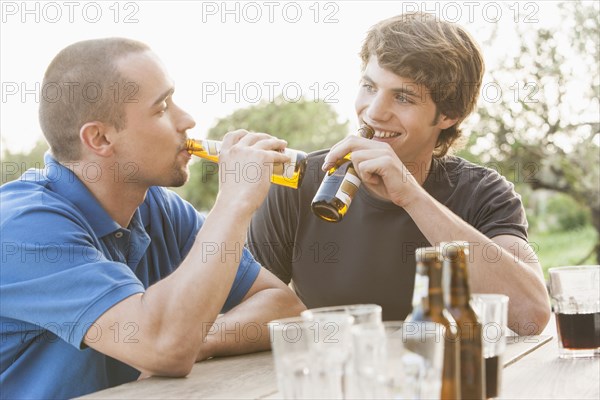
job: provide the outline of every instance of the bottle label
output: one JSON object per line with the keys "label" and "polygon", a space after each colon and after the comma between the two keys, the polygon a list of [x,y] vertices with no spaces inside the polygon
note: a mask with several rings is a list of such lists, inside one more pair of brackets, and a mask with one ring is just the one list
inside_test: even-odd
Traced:
{"label": "bottle label", "polygon": [[207,154],[213,156],[218,157],[221,150],[221,143],[220,141],[210,140],[206,140],[204,144]]}
{"label": "bottle label", "polygon": [[349,207],[353,198],[358,190],[361,184],[361,182],[352,166],[350,166],[347,171],[343,179],[342,183],[335,196],[339,199]]}
{"label": "bottle label", "polygon": [[412,301],[412,305],[413,309],[414,309],[420,306],[424,299],[427,299],[429,291],[429,276],[416,273],[415,276],[415,282]]}
{"label": "bottle label", "polygon": [[296,168],[298,152],[294,150],[289,149],[285,149],[284,154],[290,157],[291,161],[288,163],[275,163],[273,166],[273,175],[281,176],[287,179],[293,179]]}

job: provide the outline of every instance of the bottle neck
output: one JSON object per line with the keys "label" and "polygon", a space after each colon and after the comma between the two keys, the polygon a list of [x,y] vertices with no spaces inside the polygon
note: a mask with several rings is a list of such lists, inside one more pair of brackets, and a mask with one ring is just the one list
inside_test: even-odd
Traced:
{"label": "bottle neck", "polygon": [[444,301],[442,283],[442,265],[436,260],[430,260],[426,261],[418,262],[417,273],[417,277],[416,282],[420,281],[422,282],[426,281],[426,288],[423,288],[423,295],[420,303],[416,307],[420,307],[423,313],[428,315],[441,314],[444,308]]}
{"label": "bottle neck", "polygon": [[449,263],[449,268],[451,274],[448,293],[450,294],[450,305],[454,307],[463,307],[469,305],[470,295],[470,290],[468,280],[467,266],[465,260],[458,258],[459,259],[453,260]]}
{"label": "bottle neck", "polygon": [[186,148],[189,153],[198,157],[209,160],[217,163],[221,147],[222,142],[214,140],[210,140],[206,139],[200,140],[188,139],[186,142]]}

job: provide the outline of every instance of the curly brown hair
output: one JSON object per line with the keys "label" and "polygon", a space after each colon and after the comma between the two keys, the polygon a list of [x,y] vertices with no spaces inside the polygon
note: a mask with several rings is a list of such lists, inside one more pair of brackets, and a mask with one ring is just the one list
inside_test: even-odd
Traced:
{"label": "curly brown hair", "polygon": [[484,71],[484,62],[479,47],[471,36],[459,25],[442,21],[432,14],[417,12],[396,16],[379,22],[370,29],[360,52],[363,72],[372,55],[376,56],[381,67],[424,86],[429,90],[436,107],[436,121],[440,114],[459,119],[454,125],[441,131],[434,150],[434,157],[442,157],[454,146],[461,135],[460,124],[475,108],[481,85]]}

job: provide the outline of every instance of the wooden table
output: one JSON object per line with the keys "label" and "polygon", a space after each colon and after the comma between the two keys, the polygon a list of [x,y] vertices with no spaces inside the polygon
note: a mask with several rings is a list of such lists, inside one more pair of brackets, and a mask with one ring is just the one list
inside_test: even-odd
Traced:
{"label": "wooden table", "polygon": [[[126,384],[85,396],[86,399],[274,399],[280,398],[277,388],[274,366],[271,351],[247,355],[214,359],[196,364],[188,377],[179,379],[154,377],[141,381]],[[600,399],[600,358],[571,360],[559,359],[556,334],[536,336],[509,338],[504,358],[505,369],[503,373],[502,390],[502,399]],[[543,333],[556,333],[551,324],[552,332],[547,330]]]}
{"label": "wooden table", "polygon": [[501,398],[506,399],[600,399],[600,358],[588,359],[559,359],[558,354],[558,346],[556,334],[549,342],[538,349],[524,356],[503,370]]}

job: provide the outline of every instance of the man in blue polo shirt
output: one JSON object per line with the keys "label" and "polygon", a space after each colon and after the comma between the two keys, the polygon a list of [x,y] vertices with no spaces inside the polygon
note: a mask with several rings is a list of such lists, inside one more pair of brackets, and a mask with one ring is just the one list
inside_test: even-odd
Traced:
{"label": "man in blue polo shirt", "polygon": [[[267,135],[235,130],[224,137],[220,160],[221,180],[217,202],[206,218],[164,186],[179,186],[187,182],[189,155],[185,150],[186,131],[194,126],[194,120],[173,102],[174,87],[162,64],[146,45],[132,40],[113,38],[75,43],[60,52],[45,72],[39,122],[50,147],[43,170],[28,170],[20,179],[0,187],[1,222],[0,315],[1,342],[0,371],[0,397],[5,398],[70,398],[150,375],[185,376],[196,361],[215,356],[262,350],[270,345],[265,323],[274,318],[296,315],[305,308],[290,289],[261,267],[244,247],[245,236],[251,216],[263,200],[270,186],[268,168],[272,163],[289,161],[280,151],[287,143]],[[263,169],[261,179],[246,180],[232,172],[250,163]],[[97,91],[92,102],[90,96],[92,86]]]}

